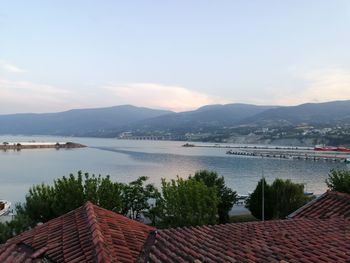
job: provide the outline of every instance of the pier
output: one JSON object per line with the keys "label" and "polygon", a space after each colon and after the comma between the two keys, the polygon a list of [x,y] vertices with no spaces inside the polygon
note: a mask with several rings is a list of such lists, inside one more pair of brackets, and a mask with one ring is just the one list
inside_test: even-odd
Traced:
{"label": "pier", "polygon": [[300,160],[317,161],[336,162],[350,162],[350,153],[343,152],[337,151],[317,151],[312,147],[281,146],[263,145],[228,145],[216,144],[198,145],[186,143],[183,147],[196,147],[215,148],[219,148],[226,149],[226,154],[231,155],[252,157],[285,159]]}
{"label": "pier", "polygon": [[336,152],[322,152],[311,150],[282,150],[278,149],[278,150],[274,149],[246,150],[240,149],[242,150],[230,150],[225,153],[231,155],[248,156],[266,158],[290,159],[297,160],[321,161],[334,162],[347,162],[350,155],[342,153]]}
{"label": "pier", "polygon": [[33,149],[46,149],[50,148],[59,149],[63,149],[82,148],[87,146],[78,143],[70,142],[36,142],[32,141],[34,142],[4,142],[0,144],[0,150],[6,151],[8,150],[12,150]]}

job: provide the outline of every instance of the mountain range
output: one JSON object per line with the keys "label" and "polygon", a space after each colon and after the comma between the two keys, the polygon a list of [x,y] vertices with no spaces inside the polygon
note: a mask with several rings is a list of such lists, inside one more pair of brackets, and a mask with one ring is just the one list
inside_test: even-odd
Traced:
{"label": "mountain range", "polygon": [[325,126],[343,124],[350,124],[350,100],[321,103],[309,103],[296,106],[262,106],[246,104],[207,105],[196,110],[177,113],[169,111],[152,109],[127,105],[102,108],[86,109],[78,109],[55,113],[31,114],[33,113],[0,115],[0,134],[46,135],[109,137],[117,137],[119,133],[126,131],[151,134],[156,133],[167,133],[184,134],[190,132],[203,132],[226,127],[244,126],[259,127],[265,127],[309,125]]}

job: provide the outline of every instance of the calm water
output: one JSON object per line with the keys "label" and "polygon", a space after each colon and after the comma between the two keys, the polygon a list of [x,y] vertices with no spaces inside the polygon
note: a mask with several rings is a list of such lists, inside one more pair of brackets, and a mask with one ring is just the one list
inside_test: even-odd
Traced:
{"label": "calm water", "polygon": [[44,149],[0,152],[0,199],[7,199],[14,203],[22,201],[30,186],[41,183],[52,183],[55,178],[82,170],[87,172],[104,175],[109,174],[115,180],[122,182],[128,182],[142,175],[148,176],[153,183],[159,187],[161,177],[170,178],[178,176],[186,177],[198,170],[203,169],[214,170],[225,177],[226,183],[239,193],[243,194],[253,190],[257,182],[263,173],[269,182],[278,177],[287,179],[306,184],[306,190],[321,193],[326,190],[325,180],[330,168],[350,169],[349,165],[336,163],[272,159],[266,159],[225,155],[226,149],[212,148],[183,148],[181,142],[155,141],[133,141],[110,139],[78,138],[0,136],[0,142],[7,141],[27,141],[31,140],[42,141],[72,141],[88,145],[88,148],[66,150]]}

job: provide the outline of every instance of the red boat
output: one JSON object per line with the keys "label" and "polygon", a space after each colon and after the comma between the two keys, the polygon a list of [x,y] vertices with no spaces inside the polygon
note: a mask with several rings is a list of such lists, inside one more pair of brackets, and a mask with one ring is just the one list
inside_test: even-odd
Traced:
{"label": "red boat", "polygon": [[316,151],[327,151],[344,152],[350,152],[350,149],[347,148],[342,146],[335,147],[333,146],[317,145],[314,147],[315,152]]}
{"label": "red boat", "polygon": [[345,147],[340,146],[338,147],[337,147],[336,151],[339,152],[350,152],[350,149],[349,149]]}

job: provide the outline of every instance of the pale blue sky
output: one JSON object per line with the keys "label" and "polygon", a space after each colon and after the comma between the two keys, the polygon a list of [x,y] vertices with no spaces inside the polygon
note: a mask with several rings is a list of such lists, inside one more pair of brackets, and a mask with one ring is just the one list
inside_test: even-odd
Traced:
{"label": "pale blue sky", "polygon": [[247,103],[293,105],[308,101],[324,101],[350,98],[350,1],[215,1],[154,1],[150,0],[140,1],[62,1],[0,1],[0,113],[27,112],[47,112],[84,107],[93,107],[129,104],[158,108],[166,108],[178,111],[192,109],[205,104],[239,102]]}

